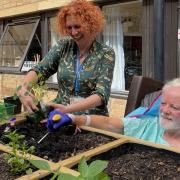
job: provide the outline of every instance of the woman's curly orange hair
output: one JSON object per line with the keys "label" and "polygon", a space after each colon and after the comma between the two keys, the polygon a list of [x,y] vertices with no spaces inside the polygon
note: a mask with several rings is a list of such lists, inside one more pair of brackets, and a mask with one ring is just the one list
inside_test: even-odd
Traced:
{"label": "woman's curly orange hair", "polygon": [[88,30],[92,33],[98,33],[102,31],[104,24],[104,17],[102,12],[100,8],[91,2],[84,0],[73,0],[67,5],[60,9],[58,14],[57,17],[57,29],[60,34],[64,35],[68,35],[68,33],[66,27],[66,16],[69,15],[74,15],[80,17],[82,21]]}

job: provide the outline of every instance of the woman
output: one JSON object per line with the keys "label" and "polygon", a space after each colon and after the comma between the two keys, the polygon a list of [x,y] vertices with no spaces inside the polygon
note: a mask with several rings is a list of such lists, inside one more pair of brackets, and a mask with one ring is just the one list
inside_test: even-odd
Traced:
{"label": "woman", "polygon": [[30,70],[30,71],[26,76],[21,90],[20,91],[20,99],[29,112],[38,109],[33,103],[34,96],[32,94],[25,96],[24,94],[27,90],[29,82],[35,82],[44,81],[57,72],[58,86],[58,94],[55,102],[59,104],[51,103],[50,105],[64,113],[70,113],[79,112],[79,114],[87,113],[88,114],[95,114],[108,115],[107,106],[108,100],[109,98],[115,60],[115,55],[113,49],[96,41],[97,34],[101,32],[104,24],[104,18],[100,8],[85,0],[76,0],[71,2],[60,10],[57,17],[58,30],[61,35],[70,36],[71,38],[59,41],[58,44],[53,47],[37,66]]}

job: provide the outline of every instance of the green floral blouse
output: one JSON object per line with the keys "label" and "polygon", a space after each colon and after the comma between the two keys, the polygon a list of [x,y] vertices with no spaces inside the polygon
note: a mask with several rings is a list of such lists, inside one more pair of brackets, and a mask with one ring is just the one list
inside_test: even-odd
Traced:
{"label": "green floral blouse", "polygon": [[[96,41],[94,41],[89,51],[87,56],[82,64],[82,70],[80,73],[80,78],[79,83],[80,87],[78,92],[78,96],[87,97],[93,94],[99,95],[102,99],[103,104],[95,108],[90,109],[87,114],[95,114],[108,115],[107,104],[109,99],[114,67],[115,61],[115,55],[114,50],[106,45],[100,43]],[[76,57],[78,48],[75,42],[71,39],[67,40],[60,40],[57,45],[53,46],[51,50],[47,54],[38,65],[33,68],[33,69],[37,74],[41,74],[39,81],[43,80],[47,80],[50,76],[57,72],[58,88],[58,93],[55,102],[66,105],[70,103],[70,96],[74,96],[74,84],[76,76]],[[87,112],[79,112],[79,114],[86,114]]]}

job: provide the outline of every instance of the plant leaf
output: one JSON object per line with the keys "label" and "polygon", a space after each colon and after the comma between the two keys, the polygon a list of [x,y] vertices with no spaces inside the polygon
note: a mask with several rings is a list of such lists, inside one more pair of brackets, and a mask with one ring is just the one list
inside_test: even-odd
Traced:
{"label": "plant leaf", "polygon": [[14,93],[13,100],[17,100],[18,98],[18,97],[17,93]]}
{"label": "plant leaf", "polygon": [[107,161],[97,160],[95,161],[93,161],[89,166],[88,173],[88,177],[90,177],[95,176],[102,172],[107,166],[108,162]]}
{"label": "plant leaf", "polygon": [[22,86],[23,85],[20,85],[16,87],[16,91],[17,91],[21,90]]}
{"label": "plant leaf", "polygon": [[82,157],[78,165],[78,170],[80,173],[82,177],[87,177],[88,173],[88,167],[85,157]]}
{"label": "plant leaf", "polygon": [[29,88],[32,88],[33,84],[32,82],[29,82],[28,85]]}
{"label": "plant leaf", "polygon": [[77,177],[74,176],[69,174],[63,173],[59,176],[58,175],[58,179],[56,180],[78,180]]}
{"label": "plant leaf", "polygon": [[20,164],[24,164],[24,159],[20,158],[19,157],[19,162]]}
{"label": "plant leaf", "polygon": [[106,173],[102,172],[101,173],[94,177],[93,176],[93,180],[110,180],[110,178]]}
{"label": "plant leaf", "polygon": [[24,94],[24,96],[28,96],[29,94],[29,92],[27,90]]}
{"label": "plant leaf", "polygon": [[31,172],[33,172],[31,168],[30,167],[27,171],[26,169],[26,174],[29,175],[33,173]]}
{"label": "plant leaf", "polygon": [[29,160],[30,163],[39,169],[51,171],[50,164],[49,166],[48,162],[41,160]]}

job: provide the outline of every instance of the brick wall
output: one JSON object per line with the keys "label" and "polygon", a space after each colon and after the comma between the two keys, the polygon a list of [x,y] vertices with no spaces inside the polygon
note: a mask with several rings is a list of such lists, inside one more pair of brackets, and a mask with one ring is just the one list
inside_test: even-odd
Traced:
{"label": "brick wall", "polygon": [[[3,97],[6,96],[10,96],[14,94],[14,91],[17,85],[21,84],[22,81],[24,77],[24,75],[20,75],[4,74],[0,74],[0,101],[3,101]],[[110,114],[110,116],[123,117],[125,109],[126,101],[127,100],[122,99],[110,98],[110,100],[108,106]],[[48,91],[46,96],[44,99],[45,103],[46,102],[50,101],[56,97],[57,91],[51,91],[53,90],[49,91]]]}
{"label": "brick wall", "polygon": [[0,3],[0,9],[10,8],[24,5],[33,3],[42,1],[44,0],[1,0]]}

